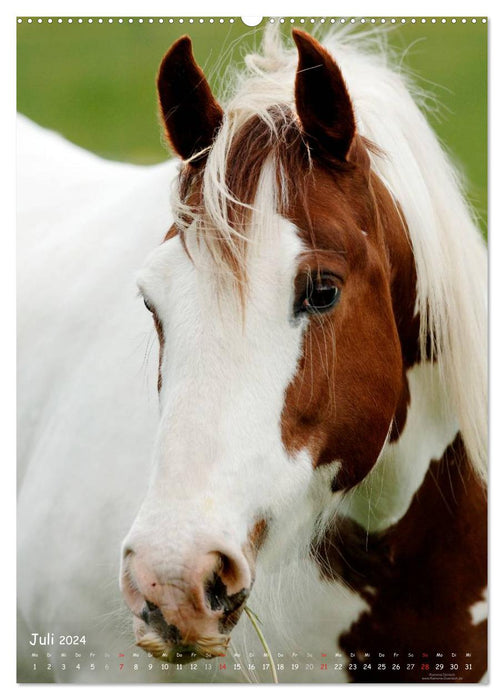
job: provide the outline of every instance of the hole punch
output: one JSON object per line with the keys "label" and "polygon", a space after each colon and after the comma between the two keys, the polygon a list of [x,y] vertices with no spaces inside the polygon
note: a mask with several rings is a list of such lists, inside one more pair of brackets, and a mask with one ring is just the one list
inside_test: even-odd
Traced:
{"label": "hole punch", "polygon": [[241,17],[242,22],[247,26],[252,27],[258,26],[262,21],[264,17],[250,16],[244,16],[246,17]]}

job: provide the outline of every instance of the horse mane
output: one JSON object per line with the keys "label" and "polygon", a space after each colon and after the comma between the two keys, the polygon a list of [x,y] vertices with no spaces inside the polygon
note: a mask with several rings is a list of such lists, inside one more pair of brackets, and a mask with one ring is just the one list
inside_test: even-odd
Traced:
{"label": "horse mane", "polygon": [[[359,134],[378,148],[369,150],[372,168],[391,193],[406,222],[417,270],[417,310],[420,320],[420,349],[423,362],[435,355],[437,371],[445,389],[446,411],[455,412],[474,473],[485,483],[487,470],[487,267],[485,246],[463,192],[462,180],[439,143],[420,107],[426,95],[395,67],[391,69],[391,53],[383,41],[383,32],[348,32],[346,28],[331,30],[320,40],[339,64],[352,100]],[[309,150],[294,134],[300,134],[294,107],[294,84],[298,52],[283,45],[278,25],[270,25],[264,33],[262,52],[245,56],[245,69],[226,77],[229,96],[225,101],[225,118],[210,150],[195,155],[183,170],[173,205],[180,230],[187,231],[195,220],[201,227],[201,235],[223,272],[246,270],[247,247],[268,227],[268,215],[288,199],[291,165],[281,154],[297,152],[295,163],[310,168]],[[260,139],[248,138],[249,153],[241,154],[241,176],[230,177],[236,143],[247,131]],[[201,187],[201,200],[196,208],[191,200],[195,180]],[[254,209],[254,197],[271,205]],[[249,166],[252,159],[259,177],[251,177]],[[195,164],[204,155],[204,170]],[[244,216],[230,216],[230,211],[240,211]],[[252,220],[258,225],[244,226]]]}

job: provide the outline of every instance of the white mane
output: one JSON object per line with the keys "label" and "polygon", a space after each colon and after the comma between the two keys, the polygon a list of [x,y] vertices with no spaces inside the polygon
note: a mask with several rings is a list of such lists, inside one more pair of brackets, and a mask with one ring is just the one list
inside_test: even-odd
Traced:
{"label": "white mane", "polygon": [[[423,357],[427,359],[427,337],[434,339],[438,365],[446,392],[446,410],[456,413],[464,441],[475,472],[482,480],[486,479],[487,449],[487,291],[486,250],[463,193],[459,177],[414,99],[415,92],[421,102],[421,95],[404,75],[389,66],[388,54],[377,32],[357,34],[343,30],[330,32],[322,40],[341,68],[353,103],[359,133],[377,145],[385,155],[370,154],[373,167],[401,208],[407,223],[417,268],[417,308],[420,315],[420,338]],[[262,53],[245,56],[246,69],[226,81],[230,97],[225,104],[226,116],[208,157],[204,175],[204,207],[213,229],[233,247],[241,234],[229,226],[227,204],[233,197],[226,187],[225,179],[229,149],[238,131],[251,116],[256,115],[271,123],[272,135],[281,137],[267,110],[276,105],[294,105],[293,87],[297,62],[297,50],[284,47],[277,27],[269,27],[264,36]],[[184,203],[175,201],[175,212],[185,214]]]}

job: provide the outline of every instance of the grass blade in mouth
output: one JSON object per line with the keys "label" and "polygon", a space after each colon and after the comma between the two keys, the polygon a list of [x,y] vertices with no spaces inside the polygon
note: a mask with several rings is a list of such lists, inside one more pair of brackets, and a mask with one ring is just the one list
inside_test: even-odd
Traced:
{"label": "grass blade in mouth", "polygon": [[262,632],[259,626],[259,619],[251,609],[246,605],[244,609],[253,626],[260,641],[268,657],[271,667],[273,682],[274,683],[278,684],[278,678],[270,649]]}

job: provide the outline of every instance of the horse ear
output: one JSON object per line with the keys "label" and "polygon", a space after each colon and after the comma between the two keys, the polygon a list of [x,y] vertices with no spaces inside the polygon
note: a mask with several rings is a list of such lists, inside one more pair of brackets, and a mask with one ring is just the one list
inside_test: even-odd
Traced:
{"label": "horse ear", "polygon": [[193,59],[191,39],[187,36],[183,36],[172,45],[161,63],[157,79],[157,83],[160,111],[167,136],[174,150],[185,160],[202,150],[210,146],[221,123],[223,114],[222,110],[214,97],[201,69]]}
{"label": "horse ear", "polygon": [[346,160],[356,132],[355,120],[351,101],[339,67],[327,51],[311,35],[299,30],[293,30],[293,37],[298,49],[298,66],[295,85],[295,99],[297,112],[305,134],[312,150],[322,155],[334,157],[340,160]]}

